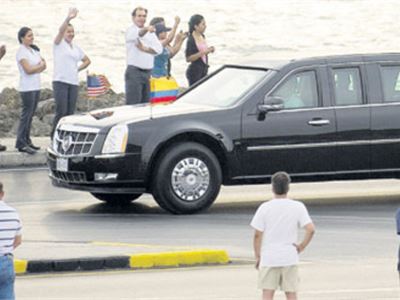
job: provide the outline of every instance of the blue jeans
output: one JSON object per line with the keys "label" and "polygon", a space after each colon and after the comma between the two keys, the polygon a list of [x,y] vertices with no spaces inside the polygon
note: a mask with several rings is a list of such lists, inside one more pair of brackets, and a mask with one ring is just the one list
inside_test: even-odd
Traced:
{"label": "blue jeans", "polygon": [[13,300],[15,299],[14,288],[15,274],[14,270],[13,257],[11,256],[0,256],[0,300]]}

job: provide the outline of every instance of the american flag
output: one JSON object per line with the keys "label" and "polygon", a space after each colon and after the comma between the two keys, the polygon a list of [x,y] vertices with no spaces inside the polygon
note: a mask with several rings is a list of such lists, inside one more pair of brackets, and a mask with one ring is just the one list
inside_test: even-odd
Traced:
{"label": "american flag", "polygon": [[89,98],[93,98],[106,93],[110,88],[110,84],[106,76],[102,75],[97,75],[93,74],[91,75],[87,75],[87,94]]}

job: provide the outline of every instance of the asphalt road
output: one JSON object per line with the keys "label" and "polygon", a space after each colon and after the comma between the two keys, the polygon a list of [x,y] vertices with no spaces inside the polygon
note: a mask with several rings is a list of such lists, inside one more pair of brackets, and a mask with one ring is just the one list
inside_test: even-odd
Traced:
{"label": "asphalt road", "polygon": [[[26,243],[49,242],[76,242],[95,241],[159,245],[220,248],[226,249],[232,258],[252,260],[252,231],[248,224],[256,209],[264,199],[270,198],[269,186],[261,185],[224,188],[213,207],[202,214],[186,216],[176,216],[167,214],[157,206],[150,196],[146,195],[126,208],[111,208],[93,198],[88,194],[53,188],[49,181],[45,170],[0,172],[0,179],[5,185],[7,201],[19,210],[24,224],[24,239]],[[304,200],[317,227],[317,233],[311,245],[302,256],[307,277],[315,279],[305,282],[304,299],[398,299],[398,279],[395,269],[398,241],[395,232],[394,212],[400,205],[400,186],[396,180],[381,180],[303,184],[294,184],[291,190],[293,198]],[[148,271],[144,272],[92,273],[88,275],[30,277],[18,278],[17,291],[21,299],[56,299],[66,297],[73,299],[166,299],[252,299],[258,294],[254,285],[255,275],[251,265],[237,265],[223,268]],[[42,297],[37,287],[48,284],[48,293]],[[125,293],[131,287],[135,292]],[[240,289],[235,297],[236,287]]]}

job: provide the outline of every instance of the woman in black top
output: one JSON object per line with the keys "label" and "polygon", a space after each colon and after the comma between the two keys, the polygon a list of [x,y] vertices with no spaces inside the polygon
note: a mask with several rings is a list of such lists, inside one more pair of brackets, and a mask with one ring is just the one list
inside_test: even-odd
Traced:
{"label": "woman in black top", "polygon": [[204,17],[200,15],[194,15],[190,18],[189,25],[189,35],[186,48],[186,59],[190,64],[186,72],[186,76],[189,82],[189,86],[191,86],[201,79],[207,75],[208,69],[208,54],[215,51],[215,47],[208,47],[204,34],[206,27],[206,25]]}

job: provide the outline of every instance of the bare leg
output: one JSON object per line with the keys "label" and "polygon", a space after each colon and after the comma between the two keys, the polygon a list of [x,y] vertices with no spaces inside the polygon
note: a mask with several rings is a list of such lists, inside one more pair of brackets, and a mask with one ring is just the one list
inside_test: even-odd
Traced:
{"label": "bare leg", "polygon": [[274,294],[275,291],[273,290],[269,290],[263,289],[263,296],[262,300],[273,300]]}
{"label": "bare leg", "polygon": [[297,300],[297,296],[296,292],[285,292],[287,300]]}

